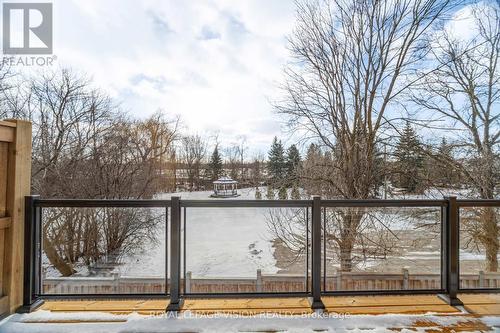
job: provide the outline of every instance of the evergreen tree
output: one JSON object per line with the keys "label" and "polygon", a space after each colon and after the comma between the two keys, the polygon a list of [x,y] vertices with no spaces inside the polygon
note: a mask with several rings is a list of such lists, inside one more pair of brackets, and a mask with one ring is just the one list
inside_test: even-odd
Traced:
{"label": "evergreen tree", "polygon": [[255,198],[257,200],[261,200],[262,198],[262,193],[260,191],[259,187],[256,187]]}
{"label": "evergreen tree", "polygon": [[447,143],[446,139],[443,137],[441,142],[437,150],[438,159],[432,159],[433,169],[433,177],[434,182],[441,186],[451,188],[459,181],[458,175],[460,174],[453,166],[455,162],[453,154],[453,149],[451,145]]}
{"label": "evergreen tree", "polygon": [[299,200],[300,198],[300,192],[298,187],[295,183],[292,188],[291,195],[291,199],[294,200]]}
{"label": "evergreen tree", "polygon": [[284,149],[281,141],[278,141],[277,137],[274,137],[272,145],[270,150],[268,154],[268,166],[267,164],[268,172],[268,176],[270,180],[270,184],[276,188],[282,186],[284,182],[286,175],[286,164],[284,154]]}
{"label": "evergreen tree", "polygon": [[233,179],[234,180],[238,180],[238,171],[240,171],[235,168],[231,168],[230,172],[229,173],[229,177]]}
{"label": "evergreen tree", "polygon": [[271,186],[267,186],[267,190],[266,197],[268,200],[274,200],[275,196],[273,188]]}
{"label": "evergreen tree", "polygon": [[325,165],[324,161],[325,159],[318,145],[311,143],[308,149],[304,160],[302,164],[302,172],[303,178],[301,182],[301,185],[306,191],[309,195],[323,195],[322,186],[324,183],[320,180],[324,173],[324,169],[323,165]]}
{"label": "evergreen tree", "polygon": [[222,175],[223,169],[223,165],[221,156],[219,152],[218,145],[216,145],[212,154],[211,157],[208,167],[208,175],[210,175],[212,181],[216,180]]}
{"label": "evergreen tree", "polygon": [[396,180],[396,186],[403,188],[408,192],[413,193],[422,191],[424,183],[422,178],[422,174],[424,163],[424,158],[422,152],[422,145],[415,131],[409,123],[407,122],[397,144],[395,155],[396,157],[396,171],[397,175]]}
{"label": "evergreen tree", "polygon": [[279,189],[278,194],[278,196],[279,200],[287,200],[288,195],[287,190],[287,188],[283,186]]}
{"label": "evergreen tree", "polygon": [[296,184],[298,179],[300,166],[301,166],[301,157],[299,151],[295,145],[291,145],[287,150],[286,165],[285,163],[286,169],[286,179],[289,186]]}
{"label": "evergreen tree", "polygon": [[374,169],[373,174],[375,179],[373,181],[374,187],[373,191],[376,197],[378,197],[383,194],[386,199],[388,194],[384,192],[389,190],[388,178],[390,174],[386,155],[386,146],[381,149],[378,144],[374,150],[374,164],[373,162]]}

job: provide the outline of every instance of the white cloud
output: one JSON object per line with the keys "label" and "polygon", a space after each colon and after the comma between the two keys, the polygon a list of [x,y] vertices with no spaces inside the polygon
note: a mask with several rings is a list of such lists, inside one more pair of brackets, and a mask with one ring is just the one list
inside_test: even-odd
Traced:
{"label": "white cloud", "polygon": [[54,50],[60,66],[70,66],[91,76],[98,85],[120,100],[123,108],[138,116],[145,116],[161,108],[170,115],[179,114],[190,131],[199,133],[219,132],[221,141],[231,142],[239,135],[246,135],[251,145],[265,150],[275,135],[280,135],[278,121],[268,100],[277,98],[276,82],[282,78],[282,68],[288,58],[286,47],[286,35],[292,31],[294,19],[294,3],[288,0],[272,1],[236,1],[224,0],[202,1],[141,1],[55,0],[54,4],[55,40]]}

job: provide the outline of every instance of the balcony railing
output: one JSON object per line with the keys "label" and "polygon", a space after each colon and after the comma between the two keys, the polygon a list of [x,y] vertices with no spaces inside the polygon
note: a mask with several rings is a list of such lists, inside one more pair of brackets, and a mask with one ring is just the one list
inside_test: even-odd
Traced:
{"label": "balcony railing", "polygon": [[[452,305],[460,305],[458,292],[500,292],[500,273],[486,272],[474,261],[466,260],[474,254],[463,250],[470,245],[473,232],[485,232],[484,219],[493,217],[496,226],[489,226],[498,239],[500,200],[457,200],[454,196],[439,200],[322,200],[319,196],[309,200],[182,200],[178,197],[172,197],[168,200],[104,200],[42,199],[37,196],[26,197],[24,300],[24,309],[32,309],[45,299],[56,298],[167,298],[170,302],[167,310],[179,310],[185,297],[232,297],[309,296],[312,309],[324,309],[321,297],[325,295],[400,294],[435,293]],[[163,267],[153,276],[130,276],[115,272],[112,263],[106,262],[92,266],[95,271],[86,275],[56,276],[45,271],[52,254],[44,250],[49,240],[44,236],[55,231],[50,227],[59,221],[77,215],[92,225],[127,216],[134,218],[147,216],[148,220],[155,229],[155,238],[165,247],[159,252]],[[200,259],[199,253],[214,247],[221,249],[231,258],[232,251],[239,246],[237,234],[261,228],[262,219],[252,219],[257,214],[269,220],[268,227],[281,242],[294,249],[295,257],[289,260],[290,272],[278,274],[256,269],[254,276],[243,276],[234,270],[224,276],[206,276],[197,272],[200,263],[210,271],[210,260]],[[369,269],[369,264],[379,260],[384,261],[388,254],[426,246],[428,251],[413,251],[416,257],[392,255],[395,263],[375,271]],[[357,244],[343,247],[351,250],[348,254],[341,250],[337,253],[339,243],[353,241],[348,232],[356,232]],[[216,226],[225,233],[211,232]],[[77,238],[83,231],[75,229],[74,233]],[[259,253],[251,243],[249,250]],[[420,265],[420,258],[425,258],[425,265]],[[245,215],[245,223],[238,217]],[[227,266],[235,263],[228,259]],[[351,269],[357,265],[364,268]]]}

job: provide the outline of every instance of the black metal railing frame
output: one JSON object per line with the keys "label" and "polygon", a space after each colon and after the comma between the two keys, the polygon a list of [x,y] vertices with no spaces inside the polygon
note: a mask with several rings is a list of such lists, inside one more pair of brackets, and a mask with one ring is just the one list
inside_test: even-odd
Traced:
{"label": "black metal railing frame", "polygon": [[[439,207],[441,210],[441,254],[447,253],[446,248],[448,241],[443,232],[447,225],[447,221],[445,217],[446,209],[448,205],[448,198],[440,200],[426,200],[416,199],[410,200],[388,199],[376,199],[358,200],[354,199],[340,200],[321,200],[321,205],[324,218],[326,214],[326,209],[331,208],[341,209],[346,207],[375,208],[410,208],[408,207],[422,208]],[[442,297],[449,294],[445,284],[446,269],[443,269],[445,261],[442,254],[441,263],[441,279],[442,287],[439,289],[415,289],[411,290],[407,289],[395,290],[340,290],[330,291],[326,290],[326,268],[323,272],[323,283],[322,295],[366,295],[389,294],[397,295],[420,294],[436,294]],[[326,261],[324,261],[323,267],[326,267]],[[327,223],[323,220],[323,224]]]}
{"label": "black metal railing frame", "polygon": [[[92,298],[165,298],[170,299],[166,311],[179,311],[182,307],[183,299],[187,297],[223,297],[308,296],[312,309],[324,309],[321,295],[365,295],[388,294],[411,294],[434,293],[451,305],[462,305],[458,295],[459,291],[476,292],[500,292],[499,288],[473,289],[460,289],[459,252],[460,207],[500,207],[500,200],[459,200],[455,197],[447,197],[441,200],[322,200],[318,195],[308,200],[182,200],[177,195],[168,200],[118,200],[68,199],[42,199],[38,196],[27,196],[25,201],[24,283],[23,305],[19,312],[29,312],[42,304],[44,299],[59,298],[73,299]],[[133,294],[43,294],[41,285],[42,225],[42,211],[43,207],[50,208],[60,207],[77,208],[83,207],[94,208],[102,207],[145,208],[164,208],[166,215],[166,256],[165,293]],[[307,233],[308,250],[310,233],[311,262],[310,271],[310,289],[308,284],[309,254],[306,255],[306,290],[302,292],[279,293],[267,292],[227,294],[228,293],[191,294],[181,289],[182,275],[186,276],[186,236],[185,232],[186,220],[186,209],[191,207],[236,208],[266,208],[305,208],[311,212],[310,229]],[[429,290],[400,290],[326,291],[325,287],[326,275],[326,263],[321,253],[326,249],[322,231],[327,208],[344,208],[346,207],[441,207],[441,288]],[[309,212],[307,222],[309,228]],[[170,262],[170,271],[167,270]]]}
{"label": "black metal railing frame", "polygon": [[[182,254],[183,258],[183,270],[184,284],[186,281],[186,254],[187,250],[186,245],[186,208],[301,208],[305,209],[306,231],[305,262],[305,272],[304,276],[305,282],[305,288],[303,291],[283,292],[244,292],[232,293],[228,292],[222,293],[212,293],[186,292],[185,285],[182,295],[183,298],[196,298],[211,297],[215,298],[242,297],[293,297],[291,296],[303,297],[311,295],[311,291],[309,288],[309,273],[308,275],[310,251],[309,250],[309,239],[310,211],[313,207],[312,200],[229,200],[225,201],[217,200],[181,200],[180,205],[184,211],[182,215],[184,231],[183,239],[184,249]],[[178,255],[172,253],[173,257]]]}

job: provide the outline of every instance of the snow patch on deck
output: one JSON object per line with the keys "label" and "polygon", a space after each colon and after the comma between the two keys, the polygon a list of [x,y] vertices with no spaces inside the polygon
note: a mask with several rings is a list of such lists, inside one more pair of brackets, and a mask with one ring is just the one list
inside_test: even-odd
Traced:
{"label": "snow patch on deck", "polygon": [[417,315],[366,315],[342,316],[337,314],[323,315],[314,314],[297,316],[282,316],[267,314],[246,317],[217,314],[203,317],[197,316],[190,312],[185,312],[175,316],[146,316],[137,314],[123,315],[116,315],[98,312],[56,313],[48,311],[38,311],[32,314],[14,315],[9,317],[0,322],[0,333],[65,333],[76,332],[80,333],[159,332],[317,332],[375,332],[402,331],[425,332],[442,328],[467,327],[466,331],[481,331],[500,328],[500,317],[473,318],[464,316],[445,316],[433,314]]}

